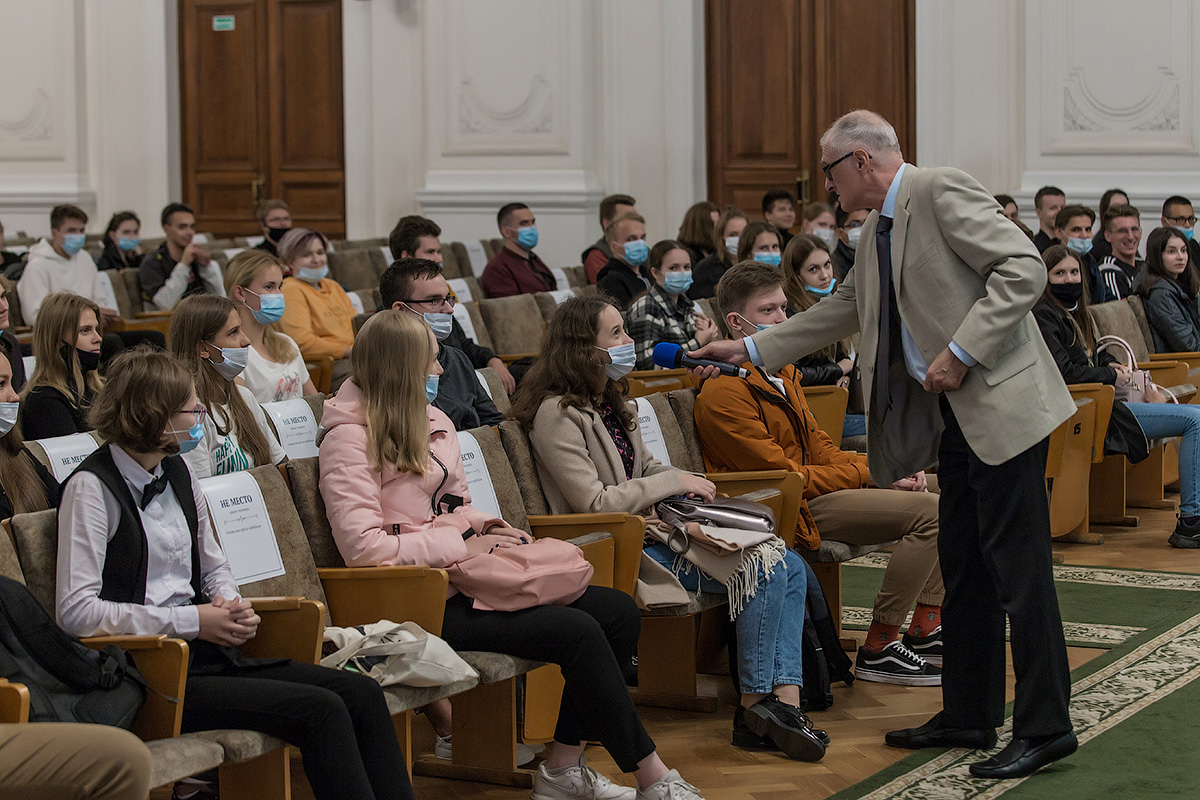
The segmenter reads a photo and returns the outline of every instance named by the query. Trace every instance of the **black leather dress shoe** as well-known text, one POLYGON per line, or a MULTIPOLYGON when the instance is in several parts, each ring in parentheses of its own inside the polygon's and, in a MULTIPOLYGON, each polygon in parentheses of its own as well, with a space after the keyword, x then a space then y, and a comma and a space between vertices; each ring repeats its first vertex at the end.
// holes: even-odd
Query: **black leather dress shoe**
POLYGON ((956 747, 972 749, 986 749, 996 745, 997 737, 994 729, 987 728, 983 729, 953 728, 941 725, 940 712, 929 721, 920 727, 903 729, 886 733, 884 742, 890 746, 908 749, 919 749, 933 747, 956 747))
POLYGON ((1078 741, 1075 734, 1070 731, 1061 735, 1035 745, 1029 739, 1014 739, 1000 752, 988 759, 970 765, 969 770, 972 776, 980 778, 1006 779, 1026 777, 1042 767, 1076 752, 1078 741))

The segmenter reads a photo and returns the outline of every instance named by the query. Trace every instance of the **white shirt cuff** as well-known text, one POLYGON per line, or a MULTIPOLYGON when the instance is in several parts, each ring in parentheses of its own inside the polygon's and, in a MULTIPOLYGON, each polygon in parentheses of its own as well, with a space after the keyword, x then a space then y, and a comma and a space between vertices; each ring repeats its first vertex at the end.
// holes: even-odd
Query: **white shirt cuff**
POLYGON ((972 367, 978 364, 978 361, 975 359, 954 341, 950 341, 949 347, 953 354, 968 367, 972 367))
POLYGON ((745 344, 751 363, 758 367, 764 367, 765 364, 759 353, 758 349, 752 337, 744 337, 745 344))

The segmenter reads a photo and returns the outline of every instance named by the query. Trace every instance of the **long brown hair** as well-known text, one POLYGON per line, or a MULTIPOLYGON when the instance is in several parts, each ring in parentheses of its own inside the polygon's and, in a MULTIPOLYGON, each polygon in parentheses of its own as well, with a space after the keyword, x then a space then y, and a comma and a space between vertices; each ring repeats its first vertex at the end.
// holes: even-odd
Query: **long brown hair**
POLYGON ((689 208, 684 217, 677 236, 677 240, 692 249, 706 255, 714 253, 714 223, 712 219, 712 213, 719 210, 717 206, 710 201, 700 201, 689 208))
POLYGON ((609 299, 594 295, 586 295, 569 299, 558 307, 544 334, 539 357, 522 382, 514 398, 509 417, 518 421, 526 432, 530 431, 539 408, 548 397, 560 396, 560 407, 586 408, 607 405, 615 410, 626 430, 633 430, 636 424, 633 414, 627 409, 628 383, 624 378, 618 381, 610 380, 605 371, 602 353, 595 344, 599 330, 599 316, 606 306, 616 307, 609 299))
POLYGON ((425 385, 429 365, 435 354, 428 324, 420 317, 408 311, 387 309, 371 316, 359 331, 350 357, 352 382, 363 392, 362 412, 367 424, 368 451, 371 462, 381 469, 384 464, 393 464, 398 471, 424 476, 429 460, 429 431, 425 385))
POLYGON ((179 442, 165 430, 171 419, 191 397, 193 389, 193 376, 187 365, 168 353, 144 344, 118 354, 108 366, 105 385, 96 398, 89 412, 89 424, 106 440, 132 452, 149 453, 160 451, 173 455, 179 452, 179 442))
POLYGON ((24 452, 24 442, 19 423, 14 425, 7 434, 0 438, 0 484, 11 502, 14 513, 23 513, 47 509, 49 505, 44 486, 35 469, 28 453, 24 452))
POLYGON ((755 221, 748 224, 743 230, 739 242, 737 257, 738 262, 749 260, 753 260, 754 246, 755 240, 764 233, 768 233, 776 237, 778 243, 783 239, 774 225, 763 221, 755 221))
POLYGON ((729 222, 735 219, 748 219, 741 209, 734 206, 727 206, 718 219, 714 226, 713 235, 713 243, 714 251, 723 262, 730 263, 736 260, 737 254, 728 250, 725 245, 724 232, 729 222))
POLYGON ((1066 308, 1051 292, 1051 284, 1047 281, 1042 294, 1041 300, 1062 311, 1071 324, 1077 341, 1082 346, 1089 357, 1093 355, 1098 334, 1089 310, 1090 302, 1084 264, 1080 257, 1061 244, 1055 244, 1045 250, 1041 256, 1048 272, 1068 257, 1072 259, 1080 266, 1082 292, 1075 310, 1066 308))
POLYGON ((34 370, 21 395, 26 398, 36 386, 49 386, 61 392, 78 408, 83 408, 104 383, 95 370, 88 373, 86 380, 79 361, 76 345, 82 312, 90 310, 95 314, 99 331, 102 319, 98 305, 89 299, 70 292, 59 292, 47 296, 40 305, 33 329, 33 351, 36 361, 34 370))
POLYGON ((273 464, 267 436, 259 425, 235 383, 222 377, 200 354, 201 342, 210 342, 227 325, 231 312, 236 316, 236 305, 227 298, 209 294, 196 294, 182 300, 173 312, 168 339, 172 354, 190 368, 199 400, 208 408, 214 425, 219 435, 226 436, 232 431, 236 432, 239 443, 257 465, 273 464), (223 424, 215 412, 218 407, 224 410, 226 418, 223 424))
MULTIPOLYGON (((829 254, 829 248, 824 241, 810 234, 800 234, 792 237, 785 249, 781 258, 781 267, 784 278, 784 291, 793 312, 802 313, 816 304, 822 297, 808 290, 808 286, 802 276, 802 268, 813 252, 820 251, 829 254)), ((850 340, 846 339, 815 352, 815 354, 829 361, 836 361, 839 346, 844 354, 850 354, 852 347, 850 340)))
MULTIPOLYGON (((224 270, 225 289, 227 297, 234 299, 234 287, 248 288, 264 269, 274 266, 281 270, 281 281, 284 268, 283 263, 265 250, 247 249, 230 260, 224 270)), ((276 330, 275 323, 264 325, 263 344, 272 360, 277 363, 289 362, 296 357, 299 351, 276 330)))

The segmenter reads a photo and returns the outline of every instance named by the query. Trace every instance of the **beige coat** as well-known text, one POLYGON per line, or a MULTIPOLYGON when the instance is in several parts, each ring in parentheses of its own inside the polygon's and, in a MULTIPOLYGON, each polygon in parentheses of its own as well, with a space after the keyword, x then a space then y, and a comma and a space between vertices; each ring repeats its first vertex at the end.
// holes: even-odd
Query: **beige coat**
MULTIPOLYGON (((995 465, 1008 460, 1043 439, 1074 412, 1074 405, 1030 312, 1046 283, 1046 270, 1032 242, 1004 216, 991 195, 969 175, 952 168, 921 169, 907 165, 900 182, 891 240, 893 275, 901 317, 928 365, 954 340, 980 363, 969 370, 959 390, 946 394, 970 447, 983 462, 995 465)), ((935 463, 942 424, 937 399, 914 380, 907 379, 885 422, 870 413, 879 319, 880 287, 875 240, 878 212, 872 212, 864 226, 854 265, 835 293, 802 314, 753 337, 768 370, 772 372, 808 353, 862 330, 859 363, 868 410, 869 469, 877 485, 885 485, 935 463)), ((893 352, 891 370, 904 370, 903 353, 893 352)))
POLYGON ((636 514, 666 498, 684 493, 678 469, 657 461, 645 447, 638 427, 627 433, 635 451, 634 480, 627 480, 619 453, 599 414, 591 408, 559 407, 560 396, 546 399, 539 408, 529 435, 542 488, 552 513, 622 512, 636 514))

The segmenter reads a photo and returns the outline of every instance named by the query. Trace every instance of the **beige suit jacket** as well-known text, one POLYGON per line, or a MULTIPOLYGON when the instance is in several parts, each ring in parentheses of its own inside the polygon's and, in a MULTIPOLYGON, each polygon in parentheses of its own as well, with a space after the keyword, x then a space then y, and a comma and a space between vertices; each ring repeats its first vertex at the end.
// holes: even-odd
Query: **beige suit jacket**
MULTIPOLYGON (((1030 312, 1046 284, 1046 270, 1033 243, 1005 217, 989 192, 969 175, 953 168, 921 169, 908 165, 901 177, 891 238, 892 269, 900 316, 928 365, 953 341, 980 363, 969 370, 960 388, 945 395, 971 449, 985 463, 995 465, 1008 460, 1043 439, 1074 413, 1074 404, 1030 312)), ((868 463, 875 483, 883 486, 935 463, 942 424, 937 395, 925 392, 921 384, 907 376, 893 393, 892 408, 881 420, 871 413, 880 305, 880 288, 875 233, 879 215, 873 211, 863 226, 854 265, 836 291, 804 313, 753 337, 767 370, 774 371, 804 355, 862 330, 862 345, 858 361, 868 413, 868 463)), ((906 371, 902 352, 892 352, 890 372, 906 371)))

